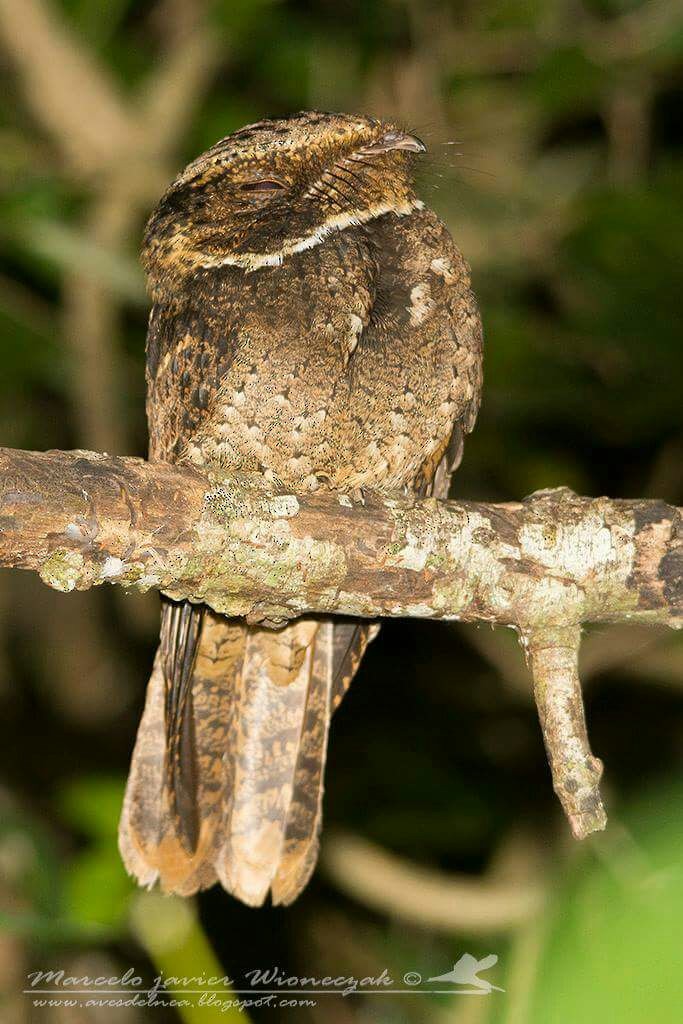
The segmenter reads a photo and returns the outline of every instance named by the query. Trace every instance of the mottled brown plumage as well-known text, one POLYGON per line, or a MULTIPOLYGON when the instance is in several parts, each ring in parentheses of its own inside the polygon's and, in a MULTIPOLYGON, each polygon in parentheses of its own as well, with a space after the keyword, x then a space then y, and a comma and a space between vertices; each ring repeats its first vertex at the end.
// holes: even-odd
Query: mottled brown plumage
MULTIPOLYGON (((149 457, 260 473, 272 485, 301 490, 329 487, 358 496, 365 489, 447 495, 450 474, 461 458, 463 437, 474 425, 481 388, 481 332, 466 265, 443 224, 413 194, 412 162, 422 143, 392 126, 368 118, 311 112, 247 127, 223 140, 188 166, 164 196, 146 228, 143 256, 154 304, 147 338, 149 457)), ((120 845, 127 867, 141 882, 186 895, 218 881, 249 904, 260 905, 270 891, 274 902, 289 903, 303 889, 316 862, 328 725, 377 627, 363 623, 304 618, 277 630, 224 618, 209 611, 165 602, 161 640, 135 751, 121 822, 120 845)))

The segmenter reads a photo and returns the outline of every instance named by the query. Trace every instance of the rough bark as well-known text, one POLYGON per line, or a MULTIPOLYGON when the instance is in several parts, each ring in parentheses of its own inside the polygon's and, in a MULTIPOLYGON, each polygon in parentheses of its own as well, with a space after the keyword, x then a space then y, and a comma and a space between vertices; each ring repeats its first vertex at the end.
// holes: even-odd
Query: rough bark
POLYGON ((37 570, 44 582, 58 590, 86 589, 105 582, 141 589, 158 588, 173 597, 205 602, 221 613, 282 620, 310 611, 370 617, 401 616, 486 621, 519 628, 522 632, 589 621, 641 620, 679 626, 683 623, 683 535, 680 510, 655 500, 629 501, 579 497, 566 489, 537 492, 521 503, 444 502, 366 495, 364 505, 348 496, 320 492, 303 495, 267 493, 250 479, 222 479, 196 470, 80 451, 36 453, 0 448, 0 566, 37 570))
POLYGON ((683 537, 681 510, 658 501, 579 497, 565 488, 535 493, 522 502, 498 504, 366 495, 364 502, 323 491, 301 495, 267 492, 253 478, 223 478, 197 470, 81 451, 36 453, 0 448, 0 566, 36 570, 47 585, 66 592, 108 582, 207 603, 220 613, 275 624, 309 611, 376 618, 401 616, 483 621, 515 628, 527 653, 555 788, 578 838, 605 825, 598 787, 602 766, 589 750, 576 665, 582 622, 635 621, 683 625, 683 537))

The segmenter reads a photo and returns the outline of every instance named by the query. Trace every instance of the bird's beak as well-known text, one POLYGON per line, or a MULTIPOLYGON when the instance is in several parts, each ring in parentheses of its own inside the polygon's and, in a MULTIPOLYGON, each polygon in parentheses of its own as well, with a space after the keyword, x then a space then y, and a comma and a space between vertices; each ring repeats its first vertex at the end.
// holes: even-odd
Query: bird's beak
POLYGON ((383 153, 394 150, 400 150, 415 153, 422 153, 426 152, 426 146, 417 136, 397 131, 389 131, 376 142, 362 149, 361 152, 365 154, 383 153))

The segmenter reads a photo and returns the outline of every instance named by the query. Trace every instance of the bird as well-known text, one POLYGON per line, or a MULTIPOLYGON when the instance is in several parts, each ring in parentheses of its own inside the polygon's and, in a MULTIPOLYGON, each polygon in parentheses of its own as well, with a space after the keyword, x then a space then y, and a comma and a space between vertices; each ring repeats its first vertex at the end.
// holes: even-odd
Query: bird
MULTIPOLYGON (((482 328, 467 265, 445 225, 415 193, 415 162, 427 148, 416 135, 391 122, 364 115, 308 111, 249 125, 228 135, 190 163, 167 189, 147 223, 141 255, 152 303, 145 351, 150 460, 259 475, 264 486, 300 494, 324 488, 362 502, 369 493, 446 497, 451 475, 461 460, 464 437, 474 428, 482 385, 482 328)), ((217 883, 249 906, 291 903, 307 885, 317 860, 322 816, 323 778, 330 721, 377 630, 376 622, 310 615, 288 622, 223 617, 205 606, 162 598, 160 640, 131 763, 119 828, 119 847, 126 869, 141 884, 186 897, 217 883)))

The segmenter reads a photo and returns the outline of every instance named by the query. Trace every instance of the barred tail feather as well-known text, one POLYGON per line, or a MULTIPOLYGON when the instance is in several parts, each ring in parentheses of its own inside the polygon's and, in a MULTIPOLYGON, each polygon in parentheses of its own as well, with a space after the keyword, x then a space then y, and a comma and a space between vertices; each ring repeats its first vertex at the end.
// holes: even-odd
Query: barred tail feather
MULTIPOLYGON (((225 888, 249 905, 261 905, 275 878, 285 845, 288 819, 302 781, 301 772, 297 780, 297 767, 301 747, 307 743, 306 728, 307 708, 311 693, 329 686, 328 679, 314 676, 314 654, 319 626, 315 620, 301 620, 280 631, 252 630, 247 641, 242 674, 242 695, 237 734, 230 753, 234 761, 234 784, 232 792, 227 794, 225 843, 215 868, 225 888)), ((327 749, 325 744, 316 751, 317 760, 314 769, 322 772, 327 749)), ((327 698, 323 715, 329 720, 329 702, 327 698)), ((315 842, 315 836, 308 836, 308 842, 315 842)))
POLYGON ((163 890, 187 896, 218 881, 246 904, 259 906, 271 892, 274 903, 291 903, 306 885, 316 864, 322 815, 323 777, 331 712, 341 698, 372 634, 372 628, 312 619, 300 619, 279 631, 253 628, 205 610, 199 636, 186 713, 191 715, 197 830, 192 845, 177 814, 178 800, 171 788, 186 770, 169 771, 167 731, 169 681, 163 675, 168 656, 157 655, 134 753, 120 825, 119 845, 126 868, 144 886, 159 882, 163 890))
POLYGON ((158 881, 165 891, 188 896, 217 882, 213 863, 222 838, 224 790, 231 785, 225 756, 232 720, 236 712, 235 693, 238 687, 247 628, 243 624, 211 613, 206 610, 192 679, 195 787, 199 828, 196 849, 189 851, 183 841, 169 788, 168 753, 166 746, 165 704, 168 687, 164 675, 162 650, 158 651, 148 689, 145 707, 133 754, 119 828, 119 847, 126 869, 143 885, 150 886, 158 881))
POLYGON ((322 816, 322 805, 326 756, 332 705, 332 689, 334 665, 333 625, 330 621, 318 624, 303 723, 296 759, 293 790, 285 824, 281 853, 271 888, 273 904, 290 904, 307 884, 317 862, 322 816))

